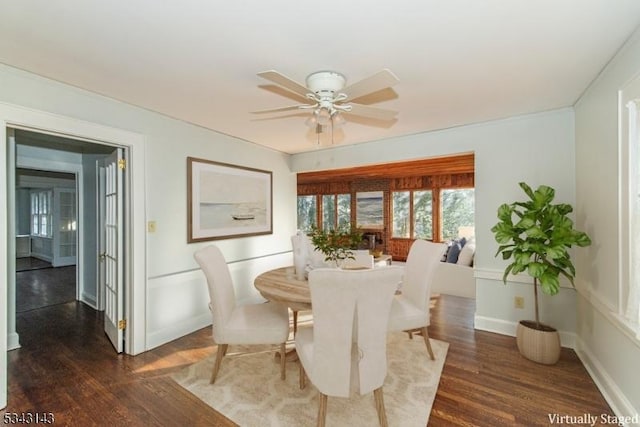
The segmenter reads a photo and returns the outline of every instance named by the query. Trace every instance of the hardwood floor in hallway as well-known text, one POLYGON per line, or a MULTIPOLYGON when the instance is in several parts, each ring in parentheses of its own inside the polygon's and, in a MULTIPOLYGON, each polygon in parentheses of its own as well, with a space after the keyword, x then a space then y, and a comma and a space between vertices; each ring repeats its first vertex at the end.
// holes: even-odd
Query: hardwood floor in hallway
MULTIPOLYGON (((9 398, 7 412, 53 412, 57 425, 82 426, 231 426, 235 425, 179 386, 170 378, 171 374, 212 354, 215 348, 211 340, 211 328, 206 328, 135 357, 116 354, 104 334, 102 315, 81 303, 72 302, 22 313, 17 317, 17 325, 23 347, 8 353, 9 398)), ((443 295, 433 300, 431 337, 449 342, 450 346, 430 419, 429 426, 520 426, 549 425, 549 414, 571 415, 612 413, 610 409, 573 351, 564 348, 559 363, 549 367, 532 363, 521 357, 516 348, 514 338, 473 330, 474 300, 443 295)))
POLYGON ((52 267, 51 264, 31 258, 20 259, 22 262, 22 270, 16 272, 16 311, 19 313, 48 306, 75 301, 76 297, 76 266, 52 267))

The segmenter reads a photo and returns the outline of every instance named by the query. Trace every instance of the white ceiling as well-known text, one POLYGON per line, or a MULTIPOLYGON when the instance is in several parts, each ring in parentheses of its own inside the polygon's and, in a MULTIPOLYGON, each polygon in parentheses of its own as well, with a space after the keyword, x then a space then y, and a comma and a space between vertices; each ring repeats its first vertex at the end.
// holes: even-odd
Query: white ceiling
POLYGON ((0 62, 287 153, 314 150, 315 135, 304 124, 305 117, 293 114, 277 119, 266 119, 249 112, 298 104, 299 98, 288 97, 255 74, 272 68, 302 83, 309 73, 328 68, 345 74, 350 84, 388 67, 401 80, 394 88, 362 101, 383 100, 374 106, 400 111, 396 122, 389 126, 365 121, 349 122, 334 135, 335 142, 348 145, 573 105, 587 87, 640 23, 640 0, 400 0, 377 2, 358 0, 269 0, 220 1, 192 0, 169 1, 147 0, 126 1, 70 0, 59 1, 19 0, 0 3, 0 62))

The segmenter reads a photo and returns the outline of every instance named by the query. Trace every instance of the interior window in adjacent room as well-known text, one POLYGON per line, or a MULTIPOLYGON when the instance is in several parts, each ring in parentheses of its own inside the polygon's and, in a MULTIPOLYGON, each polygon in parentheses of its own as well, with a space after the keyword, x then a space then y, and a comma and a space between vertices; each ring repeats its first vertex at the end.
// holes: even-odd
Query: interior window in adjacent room
POLYGON ((51 207, 52 197, 52 190, 41 190, 39 191, 33 191, 30 193, 31 201, 31 234, 35 236, 46 237, 52 237, 52 211, 51 207))

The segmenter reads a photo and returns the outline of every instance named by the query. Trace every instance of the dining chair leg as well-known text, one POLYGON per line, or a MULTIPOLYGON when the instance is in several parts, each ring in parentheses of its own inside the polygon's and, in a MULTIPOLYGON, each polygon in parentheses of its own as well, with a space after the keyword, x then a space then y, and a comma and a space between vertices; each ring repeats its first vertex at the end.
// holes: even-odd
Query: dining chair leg
POLYGON ((280 357, 281 379, 285 381, 286 375, 285 365, 286 361, 286 344, 283 342, 280 347, 280 357))
POLYGON ((306 385, 305 376, 305 372, 302 363, 299 363, 299 385, 300 389, 304 389, 306 385))
POLYGON ((421 330, 428 352, 430 356, 431 360, 435 360, 435 358, 431 345, 430 341, 427 327, 426 326, 421 329, 421 330))
POLYGON ((228 346, 228 344, 219 344, 217 349, 216 358, 210 382, 212 385, 215 381, 222 361, 222 359, 226 353, 228 346))
POLYGON ((388 425, 384 404, 382 387, 378 387, 380 388, 374 390, 374 394, 376 409, 378 415, 379 423, 381 427, 387 427, 388 425))
POLYGON ((323 394, 324 393, 319 393, 319 406, 317 424, 318 427, 324 427, 325 425, 326 414, 327 406, 327 395, 323 394))

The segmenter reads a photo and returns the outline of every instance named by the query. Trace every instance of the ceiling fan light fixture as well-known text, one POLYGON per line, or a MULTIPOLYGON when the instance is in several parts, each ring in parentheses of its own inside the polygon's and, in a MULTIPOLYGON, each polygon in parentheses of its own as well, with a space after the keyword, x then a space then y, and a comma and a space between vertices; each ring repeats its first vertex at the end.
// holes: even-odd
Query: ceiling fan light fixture
POLYGON ((340 114, 336 110, 336 112, 332 114, 332 125, 336 128, 343 126, 346 122, 345 118, 340 114))
POLYGON ((329 70, 320 71, 309 74, 305 80, 306 86, 274 70, 270 70, 258 73, 259 76, 268 80, 284 89, 305 99, 306 103, 280 108, 259 111, 253 113, 276 112, 295 110, 304 110, 311 113, 304 122, 316 136, 316 142, 319 146, 325 139, 333 145, 333 132, 353 116, 367 117, 376 120, 392 121, 398 112, 353 102, 364 96, 390 87, 398 83, 399 79, 388 69, 383 69, 377 73, 350 85, 346 87, 347 79, 343 74, 329 70), (350 113, 344 116, 340 113, 350 113))
POLYGON ((315 128, 317 126, 327 126, 333 119, 333 115, 326 109, 322 108, 318 108, 313 111, 313 114, 305 120, 305 125, 311 128, 315 128))
POLYGON ((332 118, 332 114, 327 109, 323 108, 319 108, 314 111, 314 115, 317 119, 317 123, 323 126, 327 125, 331 122, 332 118))
POLYGON ((305 120, 305 125, 309 127, 310 128, 316 128, 317 124, 318 126, 318 121, 316 115, 314 113, 305 120))

